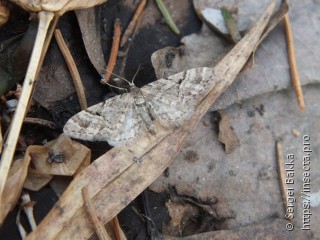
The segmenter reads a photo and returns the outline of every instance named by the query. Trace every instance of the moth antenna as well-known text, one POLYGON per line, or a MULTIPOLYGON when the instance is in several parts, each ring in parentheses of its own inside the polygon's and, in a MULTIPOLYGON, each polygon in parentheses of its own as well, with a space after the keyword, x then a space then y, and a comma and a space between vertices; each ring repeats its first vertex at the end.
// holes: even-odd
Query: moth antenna
POLYGON ((129 84, 130 85, 132 84, 126 79, 114 73, 107 70, 104 71, 111 73, 110 74, 115 76, 123 80, 129 84))
POLYGON ((133 85, 134 83, 134 81, 137 75, 140 70, 140 64, 139 64, 138 68, 132 80, 133 85))
POLYGON ((105 83, 109 86, 120 90, 126 90, 124 91, 128 92, 128 89, 115 86, 111 84, 107 83, 105 83))

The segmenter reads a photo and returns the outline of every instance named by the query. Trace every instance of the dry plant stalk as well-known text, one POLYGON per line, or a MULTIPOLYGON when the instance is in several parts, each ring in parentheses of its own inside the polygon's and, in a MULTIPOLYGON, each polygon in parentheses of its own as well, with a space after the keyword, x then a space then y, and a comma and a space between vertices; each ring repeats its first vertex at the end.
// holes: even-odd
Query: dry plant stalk
POLYGON ((77 68, 74 60, 61 33, 60 29, 56 29, 54 35, 55 33, 55 38, 57 42, 61 52, 64 57, 71 74, 77 93, 80 105, 82 110, 86 109, 88 107, 87 104, 84 88, 81 79, 79 72, 77 68))
POLYGON ((38 30, 33 50, 24 83, 19 101, 11 126, 0 163, 0 206, 3 200, 3 193, 7 178, 14 154, 20 131, 27 109, 32 91, 35 84, 35 79, 39 63, 43 49, 43 45, 45 41, 47 30, 54 15, 53 13, 49 12, 39 12, 39 23, 38 30))
POLYGON ((109 59, 108 64, 106 68, 104 80, 103 78, 100 83, 107 84, 110 78, 113 71, 114 67, 115 66, 118 53, 120 40, 121 30, 121 24, 120 19, 117 18, 115 21, 114 26, 114 34, 113 38, 112 47, 109 59))
POLYGON ((283 200, 284 205, 285 209, 289 209, 287 208, 288 202, 288 192, 286 191, 285 176, 284 162, 283 155, 282 144, 278 141, 276 144, 276 151, 277 161, 279 176, 279 182, 283 200))
POLYGON ((147 0, 141 0, 138 7, 137 8, 133 17, 125 31, 121 40, 121 42, 120 46, 123 47, 127 42, 129 38, 132 34, 140 18, 146 4, 147 0))
POLYGON ((37 125, 50 128, 53 129, 57 129, 57 127, 55 123, 54 122, 42 119, 29 117, 27 117, 24 119, 24 123, 34 124, 37 125))
POLYGON ((212 104, 233 81, 246 62, 256 45, 273 11, 275 4, 274 1, 267 9, 249 32, 212 70, 215 74, 215 79, 211 81, 208 87, 210 91, 201 101, 192 117, 184 124, 181 127, 173 129, 165 129, 157 126, 157 134, 154 139, 146 138, 142 138, 133 144, 125 146, 115 147, 99 158, 94 161, 90 166, 85 169, 71 182, 69 186, 55 206, 38 226, 37 229, 30 234, 26 239, 52 239, 89 238, 94 230, 92 225, 86 217, 86 213, 79 198, 81 198, 81 189, 86 186, 90 186, 91 198, 92 199, 99 218, 103 223, 107 223, 125 207, 163 172, 179 152, 186 139, 193 130, 212 104), (139 158, 141 161, 140 165, 134 162, 134 158, 139 158), (69 228, 63 228, 66 224, 69 228), (78 226, 82 226, 79 232, 78 226))
POLYGON ((286 35, 289 62, 292 80, 293 84, 296 94, 299 107, 301 111, 304 111, 305 107, 302 89, 301 86, 299 75, 297 68, 295 52, 295 48, 292 30, 290 21, 288 13, 284 16, 284 27, 286 35))
POLYGON ((90 218, 95 229, 97 235, 100 240, 111 240, 111 239, 106 230, 104 226, 99 220, 92 204, 89 196, 88 189, 87 187, 83 187, 82 190, 82 194, 84 205, 90 218))

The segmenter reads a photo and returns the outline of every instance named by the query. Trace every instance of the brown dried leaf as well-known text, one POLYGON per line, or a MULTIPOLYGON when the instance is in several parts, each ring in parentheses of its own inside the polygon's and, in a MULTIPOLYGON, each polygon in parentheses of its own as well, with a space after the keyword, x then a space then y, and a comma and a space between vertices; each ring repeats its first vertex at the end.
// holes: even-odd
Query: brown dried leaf
POLYGON ((228 115, 223 111, 218 111, 220 115, 219 130, 219 141, 223 143, 225 146, 225 150, 226 154, 229 154, 233 152, 240 144, 239 140, 232 127, 230 123, 228 115))
POLYGON ((33 156, 37 155, 37 153, 43 151, 41 147, 37 146, 29 146, 26 151, 24 159, 15 160, 13 163, 9 173, 8 179, 5 186, 4 193, 4 199, 2 199, 2 203, 0 206, 0 213, 2 214, 0 217, 0 225, 2 224, 4 219, 10 210, 11 211, 16 204, 18 200, 23 187, 24 182, 27 175, 28 169, 29 164, 33 156))
POLYGON ((29 190, 36 191, 38 191, 50 182, 53 177, 52 175, 40 173, 36 170, 30 167, 29 166, 28 173, 28 174, 25 180, 23 187, 29 190))
POLYGON ((18 5, 24 9, 28 11, 35 12, 45 11, 50 12, 55 12, 59 15, 63 15, 66 12, 70 10, 80 9, 87 8, 106 2, 108 0, 83 1, 85 0, 58 0, 60 1, 54 0, 56 1, 48 0, 13 0, 11 1, 18 5))
POLYGON ((57 175, 71 176, 78 172, 78 169, 87 166, 90 161, 91 154, 90 149, 79 143, 71 140, 67 135, 61 134, 58 139, 48 143, 46 146, 47 151, 36 158, 33 158, 33 165, 36 170, 40 173, 44 174, 57 175), (60 155, 63 162, 54 162, 50 163, 47 158, 50 158, 49 154, 54 155, 60 155))

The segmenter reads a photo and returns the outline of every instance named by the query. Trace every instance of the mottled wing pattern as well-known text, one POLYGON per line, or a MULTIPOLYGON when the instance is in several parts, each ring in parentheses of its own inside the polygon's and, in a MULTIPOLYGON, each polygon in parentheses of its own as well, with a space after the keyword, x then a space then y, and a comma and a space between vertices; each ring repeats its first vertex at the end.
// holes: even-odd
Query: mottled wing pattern
POLYGON ((64 133, 71 137, 91 141, 107 141, 111 145, 119 145, 136 137, 144 131, 146 130, 141 122, 141 118, 138 116, 133 104, 135 103, 129 92, 121 95, 116 96, 105 101, 90 107, 87 109, 80 112, 69 119, 63 129, 64 133))
POLYGON ((211 80, 214 74, 211 68, 199 68, 197 69, 193 69, 170 76, 168 79, 160 79, 141 88, 142 93, 150 103, 157 116, 166 123, 173 125, 180 125, 192 115, 196 106, 199 102, 198 100, 208 93, 209 90, 206 87, 207 83, 211 80))

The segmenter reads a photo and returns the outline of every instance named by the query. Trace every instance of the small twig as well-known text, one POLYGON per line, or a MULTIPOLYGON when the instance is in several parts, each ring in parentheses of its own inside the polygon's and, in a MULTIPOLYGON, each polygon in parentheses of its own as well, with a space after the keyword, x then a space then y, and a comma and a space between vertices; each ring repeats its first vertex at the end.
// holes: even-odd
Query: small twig
POLYGON ((34 206, 36 202, 35 201, 31 201, 30 197, 28 193, 23 193, 21 196, 21 205, 26 215, 32 230, 34 230, 37 226, 34 218, 33 211, 33 206, 34 206))
POLYGON ((64 57, 71 74, 77 93, 80 105, 82 110, 86 109, 87 107, 87 102, 86 100, 84 88, 81 79, 79 72, 77 68, 74 60, 69 50, 65 41, 64 40, 60 30, 56 29, 54 34, 57 42, 59 46, 61 52, 64 57))
POLYGON ((24 119, 24 123, 26 123, 38 125, 46 127, 53 129, 57 129, 57 127, 55 123, 47 120, 37 118, 27 117, 24 119))
POLYGON ((114 230, 115 234, 117 240, 125 240, 127 239, 125 235, 120 226, 117 216, 115 216, 112 220, 114 230))
POLYGON ((294 40, 288 13, 284 16, 284 27, 286 35, 289 62, 290 66, 291 75, 293 84, 296 94, 298 103, 301 110, 302 111, 304 111, 305 106, 304 101, 303 94, 299 77, 299 73, 298 73, 296 61, 295 50, 294 40))
POLYGON ((28 104, 30 100, 32 91, 34 87, 36 80, 36 74, 41 56, 42 51, 44 42, 46 38, 48 28, 52 19, 53 19, 54 13, 50 12, 39 12, 39 23, 38 30, 32 53, 30 61, 24 82, 19 102, 14 117, 12 121, 11 128, 4 148, 3 153, 0 164, 0 203, 2 205, 3 193, 14 154, 20 132, 22 126, 23 120, 26 114, 28 104))
POLYGON ((157 5, 165 20, 167 24, 174 33, 179 34, 180 34, 180 31, 173 20, 169 12, 162 1, 163 0, 156 0, 157 5))
POLYGON ((121 28, 121 23, 119 19, 118 18, 115 20, 114 27, 114 33, 112 47, 108 63, 105 73, 105 76, 103 80, 101 80, 101 83, 106 84, 107 84, 110 78, 113 71, 114 67, 116 63, 116 59, 118 54, 120 40, 121 28))
POLYGON ((286 172, 285 174, 284 163, 282 145, 279 141, 278 143, 277 141, 276 146, 277 162, 279 175, 280 183, 280 187, 284 204, 285 205, 285 209, 287 209, 288 202, 288 194, 286 190, 285 177, 286 172))
POLYGON ((83 187, 82 190, 82 195, 84 203, 85 208, 90 217, 91 220, 93 224, 98 237, 101 240, 111 240, 111 239, 106 230, 104 226, 100 221, 97 216, 91 202, 91 200, 88 193, 88 189, 87 187, 83 187))
POLYGON ((141 0, 138 7, 137 8, 133 17, 125 31, 121 40, 121 42, 120 46, 123 47, 127 42, 129 38, 132 34, 140 18, 147 1, 148 0, 141 0))

